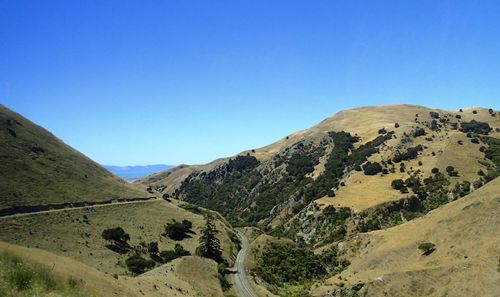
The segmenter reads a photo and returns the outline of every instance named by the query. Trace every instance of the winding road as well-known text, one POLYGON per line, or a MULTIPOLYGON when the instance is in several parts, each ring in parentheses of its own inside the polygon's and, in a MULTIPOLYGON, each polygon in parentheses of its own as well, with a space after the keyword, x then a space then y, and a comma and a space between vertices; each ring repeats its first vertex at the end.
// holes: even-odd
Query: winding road
POLYGON ((11 215, 0 216, 0 219, 5 219, 9 218, 18 217, 28 216, 47 213, 67 211, 82 209, 95 208, 106 207, 118 205, 133 204, 144 203, 148 203, 152 202, 159 201, 159 199, 153 198, 152 199, 144 200, 131 201, 113 202, 91 205, 82 206, 68 207, 60 208, 29 212, 13 214, 11 215))
POLYGON ((235 264, 236 273, 235 276, 235 288, 236 292, 239 297, 258 297, 258 296, 253 289, 248 281, 247 274, 244 263, 248 248, 249 243, 247 238, 242 232, 238 232, 239 236, 241 240, 241 248, 237 256, 235 264))

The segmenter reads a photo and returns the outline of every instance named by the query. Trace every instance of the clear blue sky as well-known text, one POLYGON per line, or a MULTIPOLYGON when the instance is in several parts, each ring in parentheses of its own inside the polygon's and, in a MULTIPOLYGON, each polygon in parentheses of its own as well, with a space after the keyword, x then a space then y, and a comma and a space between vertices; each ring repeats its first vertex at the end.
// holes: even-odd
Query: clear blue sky
POLYGON ((410 103, 448 109, 479 105, 498 109, 500 100, 500 1, 421 1, 276 1, 270 0, 186 1, 82 1, 40 1, 0 0, 0 102, 48 129, 66 142, 100 163, 119 165, 201 163, 273 142, 297 130, 309 127, 340 110, 359 106, 395 103, 410 103))

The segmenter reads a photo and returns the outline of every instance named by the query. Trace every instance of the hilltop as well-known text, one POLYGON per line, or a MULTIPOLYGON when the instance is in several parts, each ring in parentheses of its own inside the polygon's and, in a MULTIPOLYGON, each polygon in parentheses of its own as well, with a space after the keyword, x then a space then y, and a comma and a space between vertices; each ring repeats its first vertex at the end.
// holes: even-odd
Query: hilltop
POLYGON ((11 207, 32 206, 81 202, 89 202, 110 201, 116 199, 122 199, 139 198, 151 196, 143 187, 132 185, 115 176, 102 167, 79 152, 67 145, 48 131, 9 109, 0 105, 0 173, 0 210, 11 207))
POLYGON ((245 151, 235 156, 216 160, 206 165, 180 166, 141 179, 137 182, 160 190, 164 194, 175 197, 219 211, 234 223, 252 224, 256 223, 274 228, 292 224, 308 206, 316 205, 322 208, 329 205, 348 208, 358 213, 410 196, 412 191, 395 191, 390 184, 397 179, 404 180, 416 175, 423 179, 432 175, 433 169, 445 174, 452 187, 459 183, 476 183, 476 187, 494 177, 497 168, 494 160, 485 157, 485 151, 488 146, 497 147, 494 141, 500 134, 500 118, 496 110, 481 108, 473 108, 456 111, 437 110, 415 105, 388 105, 390 106, 365 107, 342 111, 309 129, 294 133, 266 147, 245 151), (489 131, 480 131, 476 123, 485 123, 489 131))

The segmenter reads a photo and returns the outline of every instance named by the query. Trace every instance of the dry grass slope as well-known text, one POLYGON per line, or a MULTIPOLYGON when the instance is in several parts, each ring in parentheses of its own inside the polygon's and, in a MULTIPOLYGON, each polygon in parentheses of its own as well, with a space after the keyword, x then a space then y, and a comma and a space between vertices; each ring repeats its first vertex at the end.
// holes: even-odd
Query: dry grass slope
POLYGON ((500 215, 500 177, 467 196, 438 208, 426 216, 392 228, 364 234, 355 239, 359 248, 348 269, 339 275, 327 280, 325 284, 313 290, 314 295, 322 296, 342 286, 349 287, 360 283, 365 284, 359 296, 420 296, 500 296, 500 229, 500 215), (436 250, 427 257, 416 247, 423 242, 430 242, 436 244, 436 250))
MULTIPOLYGON (((176 243, 180 243, 184 248, 194 254, 197 247, 201 229, 206 225, 203 216, 186 211, 169 202, 157 200, 157 201, 135 204, 117 205, 95 208, 69 210, 18 217, 6 218, 0 218, 0 240, 27 247, 43 249, 59 255, 69 257, 93 267, 103 272, 114 273, 121 275, 128 274, 125 262, 127 255, 120 255, 105 247, 106 241, 100 236, 104 229, 120 226, 131 236, 131 245, 137 246, 142 242, 148 243, 152 241, 158 242, 160 251, 173 249, 176 243), (181 241, 175 241, 161 235, 164 231, 164 225, 175 220, 179 222, 185 219, 190 220, 193 224, 194 235, 181 241), (84 219, 84 214, 88 219, 88 224, 84 219)), ((227 226, 218 220, 216 224, 221 233, 219 235, 223 252, 223 256, 230 264, 234 263, 236 248, 229 239, 227 226)))
POLYGON ((102 201, 120 198, 127 198, 146 197, 150 196, 143 188, 128 183, 113 175, 85 156, 62 142, 49 132, 18 114, 0 105, 0 209, 15 206, 54 204, 83 201, 102 201))

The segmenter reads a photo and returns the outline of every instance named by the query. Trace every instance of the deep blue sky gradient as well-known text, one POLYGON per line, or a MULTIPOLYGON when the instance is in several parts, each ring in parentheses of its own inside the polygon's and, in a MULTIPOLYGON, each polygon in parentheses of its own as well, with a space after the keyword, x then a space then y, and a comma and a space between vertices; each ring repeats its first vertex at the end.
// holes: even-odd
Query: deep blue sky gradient
POLYGON ((200 163, 268 144, 297 130, 307 128, 340 110, 359 106, 398 103, 411 103, 447 109, 475 106, 499 108, 500 74, 500 1, 388 1, 237 1, 109 1, 44 1, 0 0, 0 102, 48 129, 66 142, 100 163, 119 165, 200 163))

